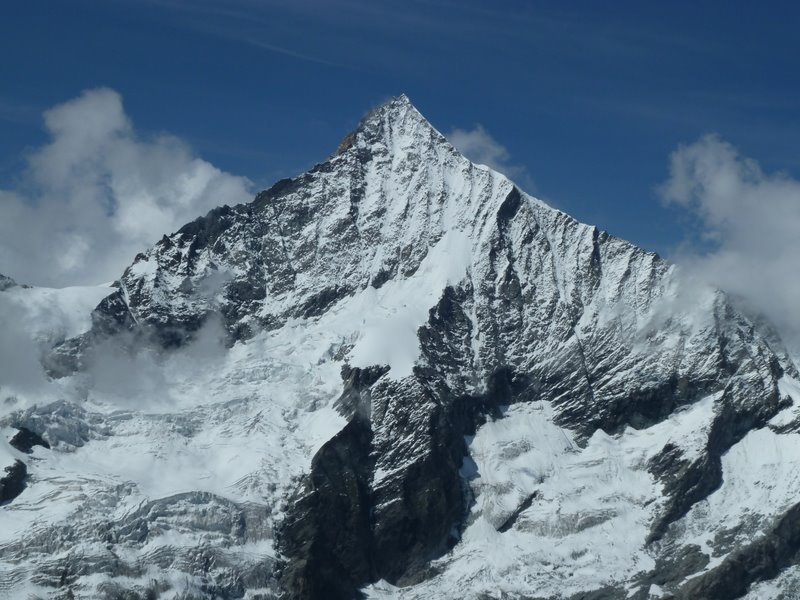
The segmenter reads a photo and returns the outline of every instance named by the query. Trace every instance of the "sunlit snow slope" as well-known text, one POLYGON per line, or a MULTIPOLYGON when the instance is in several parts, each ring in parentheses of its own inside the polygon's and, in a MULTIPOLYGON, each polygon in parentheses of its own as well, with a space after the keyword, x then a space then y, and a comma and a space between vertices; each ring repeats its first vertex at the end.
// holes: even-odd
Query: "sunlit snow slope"
POLYGON ((112 288, 54 292, 11 286, 0 292, 4 304, 28 293, 10 330, 33 352, 22 363, 29 374, 0 381, 4 443, 21 430, 45 442, 28 450, 0 447, 0 458, 26 464, 25 489, 0 509, 0 596, 56 598, 286 598, 295 599, 408 598, 733 598, 799 594, 797 567, 800 542, 800 378, 777 341, 769 341, 718 291, 690 281, 658 257, 570 217, 527 195, 502 175, 464 159, 402 95, 371 112, 327 161, 258 195, 251 204, 216 209, 141 253, 112 288))

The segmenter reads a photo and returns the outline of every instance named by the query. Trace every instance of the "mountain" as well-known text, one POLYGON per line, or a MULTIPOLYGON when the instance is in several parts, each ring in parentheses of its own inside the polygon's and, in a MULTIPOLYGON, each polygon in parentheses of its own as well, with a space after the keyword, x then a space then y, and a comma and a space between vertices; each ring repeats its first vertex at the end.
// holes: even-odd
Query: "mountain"
POLYGON ((766 336, 720 291, 683 278, 676 266, 594 227, 582 224, 521 191, 503 175, 467 160, 401 95, 369 113, 328 160, 296 178, 280 181, 249 204, 215 209, 139 254, 111 289, 104 287, 89 321, 79 330, 38 341, 48 379, 32 392, 4 385, 3 433, 45 443, 6 452, 26 466, 25 487, 0 513, 0 594, 49 598, 264 598, 311 599, 391 598, 638 599, 661 598, 793 598, 800 594, 800 377, 775 336, 766 336))

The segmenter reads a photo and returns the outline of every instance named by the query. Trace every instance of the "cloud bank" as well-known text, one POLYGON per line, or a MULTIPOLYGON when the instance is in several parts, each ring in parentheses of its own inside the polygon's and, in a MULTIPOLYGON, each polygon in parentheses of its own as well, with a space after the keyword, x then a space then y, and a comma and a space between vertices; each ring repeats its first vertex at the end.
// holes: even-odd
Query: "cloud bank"
POLYGON ((249 180, 222 171, 194 155, 184 142, 170 135, 140 138, 124 110, 120 95, 109 88, 88 90, 76 98, 44 112, 44 124, 51 141, 29 154, 28 167, 15 189, 0 190, 0 272, 12 276, 20 282, 57 287, 68 285, 91 284, 116 279, 137 254, 161 237, 218 205, 246 202, 252 198, 249 180))
POLYGON ((688 146, 682 146, 672 153, 670 161, 670 177, 660 188, 660 194, 666 203, 685 208, 696 218, 702 233, 699 240, 688 241, 678 250, 675 259, 692 273, 744 299, 752 309, 764 314, 777 328, 796 358, 800 355, 800 182, 783 173, 765 173, 755 160, 742 156, 735 147, 714 135, 709 135, 688 146))

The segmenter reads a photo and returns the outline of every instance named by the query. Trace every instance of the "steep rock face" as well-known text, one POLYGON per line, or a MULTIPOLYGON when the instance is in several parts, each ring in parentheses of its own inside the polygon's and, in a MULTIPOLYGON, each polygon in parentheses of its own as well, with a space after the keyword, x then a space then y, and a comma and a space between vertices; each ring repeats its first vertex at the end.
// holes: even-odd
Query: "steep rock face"
POLYGON ((351 598, 355 596, 421 598, 441 597, 600 598, 716 593, 727 570, 768 549, 775 556, 724 589, 732 598, 794 563, 794 537, 776 538, 775 519, 794 522, 790 501, 800 482, 788 481, 783 490, 768 492, 752 478, 735 491, 728 486, 732 472, 753 470, 747 449, 759 435, 779 449, 800 448, 792 397, 800 401, 793 364, 717 291, 687 282, 662 259, 568 216, 525 194, 504 176, 464 159, 402 96, 371 112, 329 160, 295 179, 280 181, 249 204, 216 209, 140 254, 93 313, 91 330, 58 346, 45 363, 71 401, 12 413, 6 424, 25 427, 75 455, 135 448, 166 473, 202 474, 165 482, 145 468, 121 472, 99 460, 89 476, 75 460, 37 466, 30 503, 43 502, 46 480, 64 505, 88 525, 75 531, 55 514, 32 533, 15 529, 2 547, 8 582, 38 568, 37 587, 91 596, 102 590, 92 577, 105 572, 103 594, 125 585, 144 597, 151 579, 160 588, 202 597, 351 598), (120 409, 100 386, 110 348, 136 363, 145 351, 159 358, 146 375, 161 384, 120 409), (195 351, 217 326, 230 349, 208 361, 195 351), (86 536, 88 546, 76 551, 69 536, 86 536), (77 493, 63 473, 85 478, 77 493))
POLYGON ((22 462, 17 460, 10 466, 4 468, 5 475, 0 478, 0 504, 4 504, 11 501, 21 494, 25 487, 25 480, 27 473, 27 466, 22 462))
MULTIPOLYGON (((6 463, 13 462, 4 468, 4 476, 0 477, 0 505, 8 503, 15 499, 24 491, 27 484, 28 467, 25 462, 14 456, 13 452, 5 451, 3 457, 6 463)), ((33 446, 41 446, 49 450, 49 444, 39 436, 22 426, 9 441, 10 448, 22 453, 31 454, 33 446)))
POLYGON ((9 442, 12 447, 22 452, 30 454, 34 446, 40 446, 47 449, 51 449, 49 443, 40 436, 24 427, 20 427, 18 431, 9 442))

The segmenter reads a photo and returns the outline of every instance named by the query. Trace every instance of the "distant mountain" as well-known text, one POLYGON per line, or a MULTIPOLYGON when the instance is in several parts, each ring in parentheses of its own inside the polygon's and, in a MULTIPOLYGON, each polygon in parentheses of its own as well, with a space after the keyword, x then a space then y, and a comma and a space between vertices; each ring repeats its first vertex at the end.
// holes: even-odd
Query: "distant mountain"
POLYGON ((800 594, 800 378, 777 337, 765 335, 719 291, 690 282, 660 257, 576 220, 526 194, 501 174, 466 159, 401 95, 371 112, 328 159, 300 177, 280 181, 249 204, 215 209, 137 256, 76 335, 40 342, 50 382, 5 406, 1 423, 8 437, 21 430, 48 444, 8 453, 27 467, 25 489, 1 509, 0 520, 0 596, 58 598, 516 599, 795 598, 800 594))

